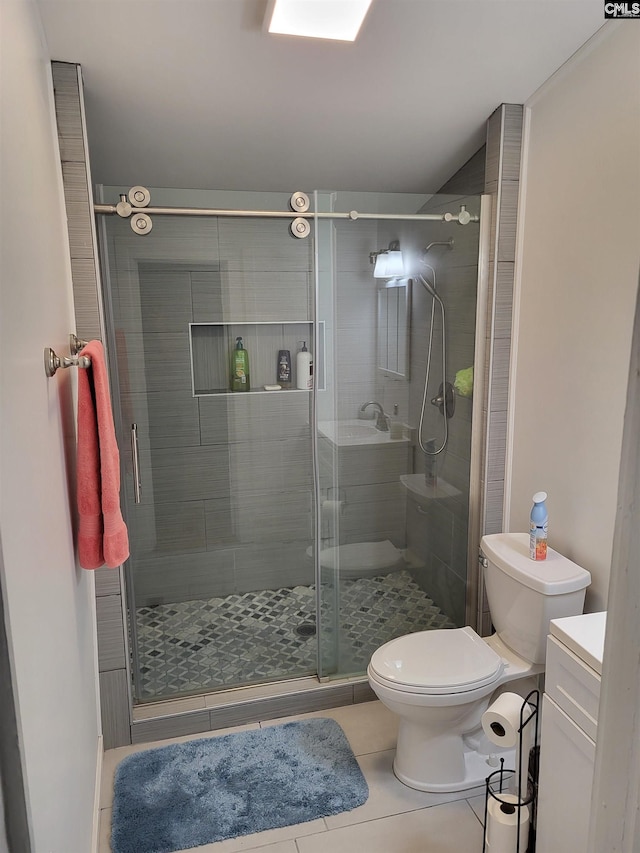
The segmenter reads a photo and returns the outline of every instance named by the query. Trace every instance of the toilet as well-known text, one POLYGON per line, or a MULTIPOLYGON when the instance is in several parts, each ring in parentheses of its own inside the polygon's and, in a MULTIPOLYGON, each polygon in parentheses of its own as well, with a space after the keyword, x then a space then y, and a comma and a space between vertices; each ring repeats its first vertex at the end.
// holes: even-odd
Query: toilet
POLYGON ((481 719, 496 693, 517 689, 517 685, 503 686, 543 672, 549 620, 582 613, 586 589, 591 580, 590 573, 550 548, 546 560, 536 562, 529 558, 529 535, 521 533, 504 533, 484 536, 481 541, 487 598, 496 634, 482 639, 471 627, 418 632, 393 639, 374 651, 367 672, 370 686, 384 705, 400 717, 394 772, 398 779, 414 789, 432 792, 458 792, 483 785, 487 776, 496 769, 496 747, 490 744, 482 732, 481 719))

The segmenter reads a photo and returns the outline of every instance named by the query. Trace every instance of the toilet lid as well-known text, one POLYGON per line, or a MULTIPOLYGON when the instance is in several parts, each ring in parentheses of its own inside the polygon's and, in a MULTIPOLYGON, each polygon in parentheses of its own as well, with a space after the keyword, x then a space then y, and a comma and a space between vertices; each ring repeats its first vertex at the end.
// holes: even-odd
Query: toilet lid
POLYGON ((376 678, 386 685, 409 692, 434 694, 457 693, 478 688, 491 683, 497 679, 504 667, 503 659, 485 643, 473 629, 466 627, 458 629, 425 631, 407 635, 388 642, 377 650, 371 658, 370 668, 376 678))

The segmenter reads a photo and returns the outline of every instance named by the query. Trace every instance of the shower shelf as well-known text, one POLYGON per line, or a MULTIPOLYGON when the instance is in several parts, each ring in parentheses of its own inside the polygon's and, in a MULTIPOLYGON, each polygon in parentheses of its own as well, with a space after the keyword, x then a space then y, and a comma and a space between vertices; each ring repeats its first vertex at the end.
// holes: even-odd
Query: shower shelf
POLYGON ((440 500, 448 498, 457 497, 463 493, 440 477, 435 484, 426 484, 424 474, 405 474, 400 476, 400 481, 407 490, 421 500, 427 499, 431 500, 435 499, 440 500))
POLYGON ((315 378, 320 389, 324 389, 324 322, 318 323, 319 341, 314 342, 314 323, 308 320, 286 321, 189 323, 192 388, 193 396, 236 396, 263 394, 309 393, 308 389, 285 388, 275 391, 266 391, 263 386, 277 384, 277 358, 279 350, 286 349, 290 351, 292 363, 292 383, 295 383, 295 358, 301 341, 305 341, 314 356, 315 378), (237 337, 241 337, 249 356, 251 390, 247 392, 233 392, 229 390, 230 356, 237 337))
POLYGON ((215 396, 216 397, 236 397, 262 395, 290 394, 294 393, 303 394, 309 394, 312 389, 280 388, 282 389, 267 391, 262 387, 257 388, 252 388, 247 392, 233 392, 226 389, 215 389, 209 390, 205 389, 196 391, 194 396, 199 397, 215 396))

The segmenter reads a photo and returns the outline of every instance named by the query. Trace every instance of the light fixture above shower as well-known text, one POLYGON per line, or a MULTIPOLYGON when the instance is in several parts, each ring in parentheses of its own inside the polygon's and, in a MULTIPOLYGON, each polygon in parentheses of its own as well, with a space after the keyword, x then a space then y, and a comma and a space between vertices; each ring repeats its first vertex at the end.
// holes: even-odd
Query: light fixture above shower
POLYGON ((388 249, 370 253, 370 263, 375 264, 373 274, 374 278, 396 279, 405 276, 405 265, 403 256, 400 250, 400 245, 398 241, 392 241, 389 245, 388 249))

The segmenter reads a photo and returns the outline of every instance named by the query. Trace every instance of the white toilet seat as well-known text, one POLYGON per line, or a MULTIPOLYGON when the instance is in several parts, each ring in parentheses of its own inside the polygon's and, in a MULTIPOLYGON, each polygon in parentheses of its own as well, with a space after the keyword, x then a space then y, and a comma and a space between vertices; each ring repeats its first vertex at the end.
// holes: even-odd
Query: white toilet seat
POLYGON ((384 644, 373 654, 369 666, 369 672, 377 683, 389 689, 411 694, 440 696, 464 693, 477 690, 498 681, 504 669, 504 660, 470 627, 457 629, 425 631, 403 636, 384 644))

